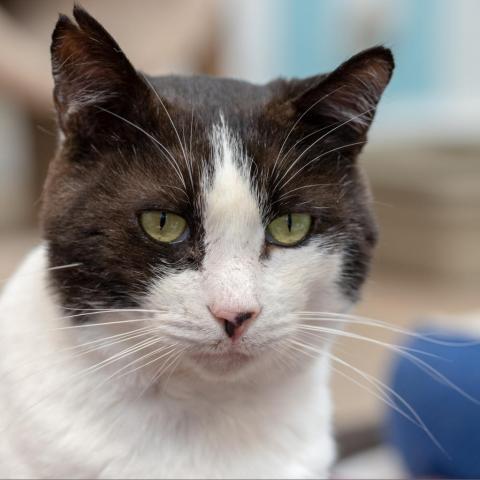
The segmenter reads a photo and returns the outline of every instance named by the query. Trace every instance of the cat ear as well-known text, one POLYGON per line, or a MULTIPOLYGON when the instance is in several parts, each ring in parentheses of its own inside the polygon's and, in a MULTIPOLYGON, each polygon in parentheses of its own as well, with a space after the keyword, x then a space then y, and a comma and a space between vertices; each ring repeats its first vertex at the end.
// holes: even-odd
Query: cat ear
POLYGON ((54 99, 60 126, 65 136, 79 132, 83 137, 93 133, 107 110, 117 115, 123 115, 148 94, 145 84, 111 35, 91 16, 79 6, 75 6, 73 12, 77 25, 64 15, 60 15, 52 35, 51 54, 54 83, 54 99))
POLYGON ((383 47, 375 47, 359 53, 348 60, 328 75, 310 78, 300 82, 299 88, 304 90, 292 101, 297 115, 303 115, 302 121, 317 125, 330 125, 336 129, 335 133, 347 141, 362 138, 366 135, 374 116, 379 101, 384 90, 388 84, 394 68, 394 61, 391 51, 383 47))

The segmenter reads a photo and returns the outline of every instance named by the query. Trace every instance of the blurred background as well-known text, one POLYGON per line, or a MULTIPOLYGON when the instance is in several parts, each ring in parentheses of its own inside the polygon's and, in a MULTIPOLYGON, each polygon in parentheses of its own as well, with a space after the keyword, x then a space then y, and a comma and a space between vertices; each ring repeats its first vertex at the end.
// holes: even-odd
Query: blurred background
MULTIPOLYGON (((480 1, 474 0, 167 0, 157 1, 85 0, 81 2, 115 37, 136 67, 150 73, 203 73, 238 77, 260 83, 277 76, 305 76, 327 71, 360 50, 381 43, 393 49, 398 67, 383 99, 362 158, 372 185, 381 231, 381 239, 372 275, 356 313, 410 329, 422 320, 468 329, 475 328, 461 315, 480 307, 480 29, 480 1)), ((38 241, 37 216, 41 186, 56 144, 49 57, 50 35, 59 12, 70 13, 74 2, 59 0, 0 0, 0 279, 6 279, 23 255, 38 241)), ((366 477, 402 476, 403 468, 394 452, 380 446, 384 404, 364 388, 361 376, 354 382, 336 373, 333 377, 336 412, 335 426, 340 446, 339 475, 366 477)), ((340 339, 338 354, 357 368, 383 381, 388 377, 392 350, 357 339, 340 339)), ((400 341, 394 333, 353 325, 350 331, 386 342, 400 341)), ((343 374, 354 377, 356 372, 346 369, 343 374)))

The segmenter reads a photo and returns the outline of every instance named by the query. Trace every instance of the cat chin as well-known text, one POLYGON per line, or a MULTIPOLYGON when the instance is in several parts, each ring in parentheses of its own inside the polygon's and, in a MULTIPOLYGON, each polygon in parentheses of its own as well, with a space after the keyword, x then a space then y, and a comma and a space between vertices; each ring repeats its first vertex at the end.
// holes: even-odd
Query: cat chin
POLYGON ((204 353, 192 354, 185 358, 184 365, 203 380, 216 382, 220 381, 229 382, 237 382, 243 380, 253 380, 262 375, 267 370, 270 376, 273 372, 271 368, 275 368, 269 353, 265 352, 261 354, 249 355, 243 353, 229 352, 227 353, 204 353))

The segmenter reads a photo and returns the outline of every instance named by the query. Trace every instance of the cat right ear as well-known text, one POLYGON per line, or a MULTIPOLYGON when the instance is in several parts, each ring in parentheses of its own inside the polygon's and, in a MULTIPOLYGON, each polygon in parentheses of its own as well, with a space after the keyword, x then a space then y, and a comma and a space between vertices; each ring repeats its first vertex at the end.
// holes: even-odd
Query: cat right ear
POLYGON ((102 26, 81 7, 75 6, 73 12, 77 25, 65 15, 60 15, 52 35, 51 54, 54 83, 54 100, 60 127, 65 137, 76 134, 86 137, 99 133, 99 126, 110 123, 115 119, 111 114, 106 121, 106 113, 109 112, 122 117, 150 94, 144 80, 138 74, 116 42, 102 26))
POLYGON ((394 67, 394 62, 391 50, 378 46, 363 51, 346 61, 331 73, 297 82, 296 88, 301 93, 292 101, 297 113, 302 116, 304 123, 309 123, 315 126, 320 125, 337 125, 336 129, 331 131, 342 136, 343 144, 364 138, 373 120, 378 103, 384 90, 390 81, 394 67))

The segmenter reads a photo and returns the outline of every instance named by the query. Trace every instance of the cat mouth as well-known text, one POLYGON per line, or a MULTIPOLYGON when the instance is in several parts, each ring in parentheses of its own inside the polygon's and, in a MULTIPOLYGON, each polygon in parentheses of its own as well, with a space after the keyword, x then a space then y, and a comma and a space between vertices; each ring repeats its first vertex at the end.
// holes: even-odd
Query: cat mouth
POLYGON ((190 358, 197 365, 201 365, 203 368, 212 373, 223 374, 231 374, 232 372, 241 370, 254 362, 256 358, 254 355, 233 349, 230 349, 222 351, 206 351, 192 354, 190 358))
POLYGON ((230 350, 229 351, 217 352, 203 352, 192 355, 192 358, 200 362, 213 362, 213 361, 217 362, 227 361, 231 363, 236 363, 234 362, 243 363, 248 362, 254 359, 253 355, 242 352, 230 350))

